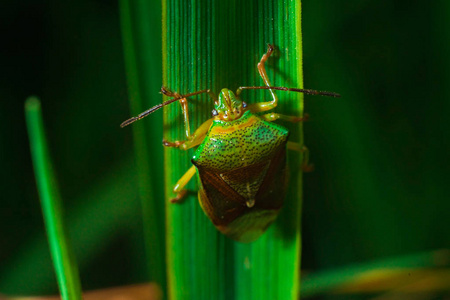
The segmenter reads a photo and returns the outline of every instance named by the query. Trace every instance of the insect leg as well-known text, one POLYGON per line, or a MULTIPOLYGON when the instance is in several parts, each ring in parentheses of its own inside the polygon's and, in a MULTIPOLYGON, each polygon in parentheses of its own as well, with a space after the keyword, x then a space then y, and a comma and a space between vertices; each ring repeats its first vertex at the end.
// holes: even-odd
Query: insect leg
MULTIPOLYGON (((190 139, 191 134, 190 133, 190 127, 189 118, 188 107, 187 98, 181 98, 179 101, 183 112, 184 120, 185 132, 187 139, 190 139)), ((182 97, 181 95, 176 92, 173 92, 164 87, 161 89, 161 93, 169 97, 179 98, 182 97)))
POLYGON ((310 172, 314 170, 314 166, 313 164, 309 164, 309 149, 305 146, 294 142, 288 141, 287 143, 287 147, 290 151, 291 150, 303 153, 303 159, 302 168, 303 172, 310 172))
POLYGON ((179 148, 183 150, 187 150, 200 144, 204 139, 213 121, 213 117, 203 123, 200 127, 195 130, 194 134, 190 136, 188 140, 184 141, 177 141, 171 142, 164 140, 163 141, 163 145, 167 147, 175 147, 179 148))
MULTIPOLYGON (((259 112, 266 111, 272 109, 276 107, 278 102, 278 99, 273 89, 268 88, 272 96, 273 100, 269 102, 265 102, 253 104, 250 105, 249 108, 252 112, 259 112)), ((269 44, 268 45, 268 49, 266 53, 262 57, 260 61, 257 66, 258 71, 266 86, 270 88, 270 83, 265 67, 265 63, 269 57, 270 57, 274 50, 274 46, 269 44)), ((239 88, 235 94, 239 95, 243 89, 239 88)))
POLYGON ((297 122, 301 122, 306 121, 309 119, 309 115, 307 114, 304 115, 304 117, 302 117, 288 116, 276 113, 270 113, 262 115, 260 117, 265 120, 271 122, 279 119, 295 123, 297 122))
MULTIPOLYGON (((269 57, 270 57, 274 50, 274 48, 272 45, 268 44, 268 48, 267 52, 263 55, 260 61, 257 66, 258 70, 258 71, 264 82, 266 86, 270 87, 270 82, 265 69, 265 63, 269 57)), ((270 90, 270 91, 272 95, 273 99, 272 103, 273 107, 276 107, 278 100, 278 99, 273 90, 270 90)))
POLYGON ((186 196, 187 192, 184 188, 196 173, 196 169, 195 166, 192 166, 178 181, 174 187, 173 192, 177 194, 177 196, 176 197, 169 200, 173 203, 179 202, 186 196))

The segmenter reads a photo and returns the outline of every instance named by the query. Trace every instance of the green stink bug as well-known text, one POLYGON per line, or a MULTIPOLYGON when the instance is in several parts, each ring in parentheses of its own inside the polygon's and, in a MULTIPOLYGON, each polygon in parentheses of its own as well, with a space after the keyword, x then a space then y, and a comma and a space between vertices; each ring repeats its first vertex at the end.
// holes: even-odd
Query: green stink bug
MULTIPOLYGON (((308 94, 340 97, 340 94, 311 90, 271 86, 265 69, 265 63, 275 49, 269 44, 268 51, 262 57, 257 67, 266 86, 254 87, 241 87, 234 93, 228 89, 222 89, 217 98, 208 90, 182 95, 170 91, 164 87, 160 91, 173 99, 153 107, 137 116, 122 123, 121 128, 143 118, 164 106, 179 100, 183 111, 187 140, 173 142, 163 141, 164 146, 175 147, 185 150, 198 146, 192 159, 193 166, 183 175, 174 187, 174 191, 177 195, 171 202, 180 201, 188 191, 184 189, 196 172, 200 182, 198 196, 200 206, 219 231, 238 242, 251 242, 259 238, 276 218, 283 204, 287 183, 286 149, 305 152, 306 150, 302 145, 288 141, 289 131, 284 127, 272 122, 279 119, 291 122, 304 122, 305 117, 288 116, 276 113, 255 114, 274 109, 279 101, 274 90, 302 92, 308 94), (193 134, 190 133, 187 97, 207 92, 215 101, 215 107, 212 112, 212 117, 201 125, 193 134), (273 100, 249 105, 240 99, 240 93, 247 89, 269 89, 273 100)), ((304 167, 307 166, 307 151, 305 153, 304 167)))

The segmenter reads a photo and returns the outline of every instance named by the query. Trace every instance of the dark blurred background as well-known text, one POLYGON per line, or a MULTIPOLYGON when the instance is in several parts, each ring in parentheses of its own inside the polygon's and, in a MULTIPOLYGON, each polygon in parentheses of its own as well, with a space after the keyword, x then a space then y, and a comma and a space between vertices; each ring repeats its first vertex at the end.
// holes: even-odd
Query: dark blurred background
MULTIPOLYGON (((449 155, 450 124, 445 118, 450 109, 449 90, 446 85, 450 80, 450 28, 448 24, 450 1, 331 1, 303 1, 304 83, 307 88, 340 92, 343 98, 335 99, 306 96, 305 108, 312 118, 305 126, 305 142, 310 150, 316 171, 306 174, 303 221, 303 270, 313 272, 378 260, 450 247, 449 155)), ((3 125, 0 129, 0 293, 19 294, 57 294, 57 288, 45 237, 42 216, 32 166, 24 116, 24 100, 31 95, 40 96, 49 146, 76 248, 84 290, 146 281, 139 201, 137 197, 131 130, 120 130, 118 125, 129 116, 128 99, 118 5, 117 1, 7 1, 0 3, 1 44, 0 51, 0 115, 3 125)), ((161 44, 161 28, 155 28, 152 37, 157 45, 161 44)), ((160 68, 161 57, 155 57, 155 67, 160 68)))

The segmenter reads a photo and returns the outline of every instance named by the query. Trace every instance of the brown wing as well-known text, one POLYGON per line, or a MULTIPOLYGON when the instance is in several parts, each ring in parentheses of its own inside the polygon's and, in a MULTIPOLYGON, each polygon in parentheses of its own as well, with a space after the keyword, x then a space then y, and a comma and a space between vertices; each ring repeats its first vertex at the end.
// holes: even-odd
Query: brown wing
POLYGON ((199 200, 204 211, 216 226, 228 224, 242 214, 246 207, 246 200, 238 193, 234 190, 217 174, 198 165, 199 175, 202 186, 199 192, 199 200))
POLYGON ((284 143, 277 150, 272 158, 262 163, 247 167, 224 174, 219 174, 201 166, 197 166, 202 186, 199 192, 199 200, 204 211, 216 226, 228 224, 244 214, 257 210, 276 210, 280 209, 283 203, 286 189, 286 147, 284 143), (230 181, 230 178, 236 179, 240 178, 244 180, 243 174, 252 177, 259 175, 261 176, 260 184, 256 191, 254 206, 249 208, 246 203, 248 199, 243 196, 224 180, 230 181), (257 172, 258 170, 263 172, 257 172))
POLYGON ((268 210, 269 209, 280 209, 284 201, 287 185, 286 158, 286 145, 284 142, 277 150, 271 161, 265 177, 255 197, 255 208, 268 210))

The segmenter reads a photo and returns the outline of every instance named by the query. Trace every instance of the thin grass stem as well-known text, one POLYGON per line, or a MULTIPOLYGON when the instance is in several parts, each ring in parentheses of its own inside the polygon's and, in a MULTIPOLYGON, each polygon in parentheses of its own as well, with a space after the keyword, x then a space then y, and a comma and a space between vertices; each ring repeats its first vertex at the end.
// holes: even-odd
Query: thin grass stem
POLYGON ((63 221, 64 219, 62 204, 53 170, 45 136, 40 101, 35 97, 29 97, 25 104, 25 109, 27 125, 36 180, 39 194, 51 253, 60 291, 61 296, 63 300, 77 300, 81 299, 81 285, 76 262, 63 221))

